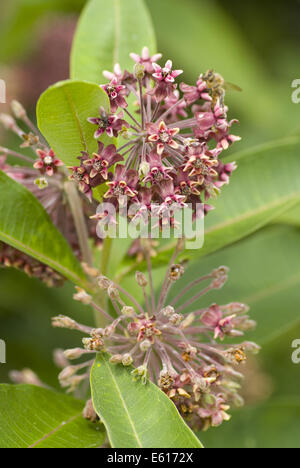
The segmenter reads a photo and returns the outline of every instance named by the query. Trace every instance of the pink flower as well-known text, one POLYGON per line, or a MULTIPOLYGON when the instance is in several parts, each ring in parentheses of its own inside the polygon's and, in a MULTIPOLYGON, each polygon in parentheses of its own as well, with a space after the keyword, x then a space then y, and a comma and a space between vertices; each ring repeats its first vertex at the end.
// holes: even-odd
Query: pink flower
POLYGON ((145 73, 152 74, 154 73, 154 69, 153 64, 158 61, 162 58, 162 54, 156 54, 151 57, 149 51, 148 47, 144 47, 141 56, 137 55, 139 54, 131 53, 130 56, 135 62, 144 66, 145 73))
POLYGON ((33 166, 34 168, 39 170, 42 174, 46 173, 49 177, 53 176, 57 169, 59 167, 63 166, 63 162, 57 158, 55 154, 52 149, 45 151, 38 149, 36 151, 40 159, 36 161, 33 166))
POLYGON ((222 394, 219 394, 215 397, 211 398, 212 402, 205 405, 207 407, 199 408, 198 413, 199 416, 204 419, 210 419, 211 425, 213 427, 217 427, 221 425, 225 421, 230 421, 230 416, 226 413, 230 408, 230 406, 226 404, 226 400, 222 394))
POLYGON ((186 102, 182 99, 180 99, 180 95, 178 90, 175 90, 173 93, 168 96, 165 100, 165 109, 171 109, 168 116, 169 121, 174 122, 178 121, 178 117, 188 118, 187 117, 188 115, 186 111, 186 102))
POLYGON ((205 146, 198 146, 200 147, 193 148, 191 147, 188 152, 186 164, 184 166, 183 171, 188 173, 190 177, 197 176, 198 183, 201 185, 204 183, 206 178, 215 178, 219 175, 214 168, 214 167, 218 166, 218 160, 215 158, 216 154, 215 152, 207 150, 205 146))
POLYGON ((159 183, 163 180, 170 180, 172 179, 169 173, 175 170, 171 167, 167 167, 163 165, 160 155, 155 152, 157 151, 153 150, 149 155, 147 159, 147 160, 149 164, 149 172, 148 174, 143 181, 144 183, 149 182, 155 183, 159 183))
POLYGON ((220 338, 222 341, 226 335, 230 335, 230 333, 233 329, 233 325, 232 321, 236 318, 236 314, 229 316, 224 316, 221 308, 214 303, 202 317, 203 324, 210 328, 214 329, 214 339, 220 338))
POLYGON ((124 97, 125 95, 126 97, 126 87, 123 85, 118 84, 118 82, 117 78, 113 78, 110 83, 105 85, 101 85, 102 89, 106 92, 109 98, 111 107, 111 113, 115 113, 119 107, 124 108, 126 108, 128 105, 124 97))
POLYGON ((179 128, 175 128, 169 129, 166 125, 164 121, 162 121, 158 124, 149 124, 147 128, 148 136, 148 142, 152 142, 157 144, 156 149, 157 153, 161 156, 167 146, 168 146, 174 149, 178 149, 179 144, 172 138, 180 132, 179 128))
POLYGON ((113 181, 107 183, 109 188, 108 192, 104 196, 104 198, 116 198, 124 196, 127 196, 131 198, 136 198, 138 194, 137 189, 138 182, 139 178, 137 172, 134 170, 127 170, 123 165, 117 165, 115 170, 115 174, 113 180, 113 181))
POLYGON ((105 133, 110 137, 118 137, 119 132, 121 131, 123 127, 129 128, 129 124, 123 119, 124 114, 121 112, 117 115, 112 115, 114 114, 107 115, 104 109, 100 107, 100 117, 93 118, 89 118, 88 121, 93 124, 99 126, 94 135, 94 138, 97 139, 105 133))
POLYGON ((208 93, 207 83, 200 77, 197 82, 196 86, 191 86, 184 83, 181 83, 180 88, 181 90, 184 94, 185 101, 188 106, 192 104, 200 99, 202 99, 206 101, 211 101, 212 99, 208 93))
POLYGON ((175 181, 175 193, 181 195, 185 197, 185 201, 189 201, 189 197, 193 195, 197 196, 196 200, 199 201, 199 197, 201 193, 198 189, 199 183, 197 180, 194 180, 188 176, 188 174, 181 169, 177 173, 175 181))
POLYGON ((155 71, 152 75, 155 80, 157 84, 153 91, 149 93, 155 96, 157 102, 160 102, 168 97, 173 93, 177 86, 175 83, 175 79, 181 74, 183 73, 183 70, 172 70, 172 61, 168 60, 166 63, 164 68, 160 67, 158 64, 154 63, 153 67, 155 71))
POLYGON ((171 181, 162 181, 159 186, 159 191, 163 201, 162 210, 162 211, 166 208, 167 210, 169 206, 173 204, 178 204, 182 206, 184 206, 184 201, 185 197, 176 193, 175 190, 173 181, 169 180, 171 181))
POLYGON ((87 159, 82 162, 85 168, 90 170, 89 175, 90 179, 93 179, 99 175, 105 180, 109 179, 108 178, 108 169, 118 162, 123 161, 123 157, 120 154, 116 153, 116 149, 115 145, 110 145, 105 148, 104 143, 98 142, 98 153, 94 153, 92 159, 87 159))
POLYGON ((82 152, 82 157, 79 158, 81 162, 80 166, 76 166, 72 167, 72 173, 70 177, 70 180, 74 180, 78 183, 78 187, 81 192, 86 195, 90 202, 92 202, 92 198, 93 196, 91 183, 89 175, 89 171, 87 169, 83 164, 86 159, 90 159, 88 153, 84 152, 82 152))

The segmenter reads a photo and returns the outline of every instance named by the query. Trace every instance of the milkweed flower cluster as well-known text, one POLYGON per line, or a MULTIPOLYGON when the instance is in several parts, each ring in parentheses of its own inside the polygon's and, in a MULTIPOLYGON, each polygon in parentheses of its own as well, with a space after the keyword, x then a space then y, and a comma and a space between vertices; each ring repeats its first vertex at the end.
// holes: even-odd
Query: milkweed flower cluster
POLYGON ((231 127, 238 120, 228 120, 228 107, 224 104, 225 88, 223 77, 210 71, 201 75, 193 87, 184 83, 178 84, 178 79, 184 71, 175 69, 169 59, 163 67, 156 63, 162 58, 161 54, 150 56, 148 48, 144 48, 140 56, 134 53, 130 55, 135 63, 134 72, 122 71, 120 65, 116 64, 113 72, 103 72, 109 83, 101 86, 109 98, 111 110, 108 115, 103 108, 99 109, 99 115, 90 117, 88 122, 96 127, 94 136, 97 140, 104 134, 110 137, 123 137, 124 144, 117 148, 112 143, 106 147, 99 141, 99 151, 92 155, 84 152, 80 158, 80 165, 73 167, 71 178, 78 182, 80 190, 92 201, 93 189, 103 184, 108 186, 103 198, 114 204, 117 209, 121 208, 119 201, 120 197, 126 195, 132 205, 140 204, 142 214, 145 206, 149 212, 154 204, 167 208, 174 203, 181 206, 188 204, 194 207, 194 216, 198 215, 194 206, 201 203, 205 205, 200 215, 206 214, 212 207, 205 203, 212 197, 219 193, 221 187, 229 182, 229 178, 236 167, 235 163, 223 163, 221 157, 223 151, 240 138, 231 133, 231 127), (136 101, 136 109, 132 110, 130 104, 132 95, 136 101))
MULTIPOLYGON (((151 262, 148 255, 149 276, 140 272, 136 272, 136 282, 143 292, 144 298, 144 306, 120 286, 103 276, 98 276, 98 286, 105 291, 115 310, 116 318, 112 318, 105 310, 98 306, 84 290, 78 288, 74 298, 83 303, 91 306, 109 321, 105 328, 95 329, 84 326, 65 316, 60 316, 53 319, 53 326, 81 331, 85 336, 82 341, 83 347, 64 351, 64 357, 71 361, 100 352, 106 352, 111 355, 110 362, 114 364, 132 368, 132 378, 146 384, 149 379, 160 387, 174 403, 183 417, 195 428, 206 429, 211 426, 217 426, 230 418, 228 411, 231 404, 239 405, 244 403, 238 393, 243 376, 236 368, 246 361, 246 352, 256 352, 260 349, 256 344, 243 341, 235 345, 225 343, 225 337, 240 338, 245 332, 254 328, 255 324, 247 315, 248 307, 240 302, 193 309, 193 304, 210 291, 222 288, 227 279, 228 268, 221 267, 194 281, 179 292, 173 300, 168 300, 171 289, 184 275, 183 265, 173 263, 178 255, 174 254, 169 267, 158 300, 154 294, 151 269, 151 262)), ((88 362, 77 365, 67 365, 60 375, 60 383, 72 392, 88 377, 94 360, 89 358, 88 362)))

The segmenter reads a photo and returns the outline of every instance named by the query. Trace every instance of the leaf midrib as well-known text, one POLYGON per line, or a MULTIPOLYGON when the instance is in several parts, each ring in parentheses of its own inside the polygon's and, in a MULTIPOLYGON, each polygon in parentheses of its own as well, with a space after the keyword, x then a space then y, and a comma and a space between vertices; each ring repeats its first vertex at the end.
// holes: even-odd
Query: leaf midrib
MULTIPOLYGON (((131 417, 125 401, 122 395, 121 391, 113 374, 110 367, 107 363, 108 362, 104 361, 106 369, 108 369, 109 373, 114 384, 118 394, 122 403, 130 425, 132 427, 133 433, 137 441, 139 448, 143 448, 142 442, 141 441, 136 430, 134 423, 131 417)), ((108 433, 110 436, 110 432, 107 425, 105 424, 108 433)), ((112 443, 113 443, 112 439, 113 438, 109 437, 112 443)))
POLYGON ((29 255, 50 266, 57 271, 59 271, 64 276, 79 285, 84 283, 83 280, 68 269, 54 260, 35 250, 27 245, 23 244, 22 242, 7 234, 0 230, 0 237, 2 241, 7 241, 8 244, 13 245, 18 248, 23 252, 29 255))
POLYGON ((80 120, 77 113, 71 97, 65 88, 62 88, 64 94, 68 102, 71 109, 71 111, 73 115, 75 123, 78 128, 79 133, 81 142, 83 147, 85 151, 88 151, 88 147, 86 139, 85 139, 83 130, 81 125, 80 120))
POLYGON ((78 413, 65 422, 63 422, 60 424, 55 428, 53 430, 46 434, 37 441, 28 447, 29 449, 37 447, 38 445, 46 440, 56 433, 61 429, 67 427, 67 425, 71 423, 79 417, 83 416, 80 414, 82 413, 78 413))

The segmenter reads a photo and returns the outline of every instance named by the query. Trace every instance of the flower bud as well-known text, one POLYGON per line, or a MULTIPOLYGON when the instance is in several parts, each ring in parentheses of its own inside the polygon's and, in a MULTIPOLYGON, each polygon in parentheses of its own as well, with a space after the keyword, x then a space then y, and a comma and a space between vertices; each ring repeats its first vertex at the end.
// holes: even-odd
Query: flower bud
POLYGON ((184 316, 174 313, 176 314, 174 314, 169 318, 169 322, 173 325, 176 326, 180 325, 181 321, 182 323, 183 317, 184 316))
POLYGON ((64 368, 68 366, 68 364, 69 364, 64 351, 60 349, 56 349, 53 353, 53 357, 55 365, 59 368, 64 368))
POLYGON ((94 409, 92 399, 88 400, 83 411, 83 418, 90 421, 94 423, 98 421, 100 419, 94 409))
POLYGON ((86 351, 81 348, 75 348, 73 349, 69 349, 64 351, 64 355, 66 359, 71 360, 75 360, 80 358, 85 352, 86 351))
POLYGON ((122 315, 128 316, 129 317, 133 317, 135 315, 135 311, 133 307, 128 306, 124 306, 121 311, 122 315))
POLYGON ((212 282, 212 288, 217 289, 221 289, 227 281, 228 277, 229 268, 225 267, 226 266, 222 266, 212 272, 212 276, 214 279, 212 282))
POLYGON ((86 293, 86 291, 78 287, 76 287, 77 293, 73 295, 73 299, 82 303, 85 305, 90 305, 92 302, 92 297, 86 293))
POLYGON ((166 317, 168 318, 172 317, 175 313, 175 309, 171 306, 168 306, 163 309, 162 309, 161 313, 166 317))
POLYGON ((141 163, 139 169, 139 175, 142 177, 147 177, 150 171, 150 164, 147 162, 145 161, 141 163))
POLYGON ((143 273, 137 271, 135 277, 136 281, 140 287, 144 288, 147 287, 148 283, 148 281, 146 277, 143 273))
POLYGON ((112 356, 111 357, 109 361, 110 363, 114 364, 118 364, 122 363, 123 356, 121 354, 117 354, 112 356))
POLYGON ((12 129, 16 127, 16 123, 13 117, 12 117, 8 114, 3 114, 5 113, 1 114, 0 115, 0 123, 2 123, 7 130, 12 129))
POLYGON ((83 338, 82 342, 86 350, 91 351, 98 352, 102 351, 104 346, 104 342, 99 338, 83 338))
POLYGON ((255 343, 253 342, 244 342, 242 346, 245 351, 250 352, 254 354, 258 354, 261 350, 261 347, 255 343))
POLYGON ((118 290, 116 286, 112 283, 111 283, 107 291, 109 296, 111 300, 115 301, 119 301, 120 299, 119 291, 118 290))
POLYGON ((48 182, 46 178, 44 177, 39 177, 41 178, 37 178, 34 182, 35 185, 38 186, 39 189, 42 190, 48 187, 48 182))
POLYGON ((11 103, 11 108, 13 113, 17 119, 23 119, 27 114, 23 106, 18 101, 14 100, 11 103))
POLYGON ((41 387, 45 386, 43 384, 35 373, 30 369, 25 369, 20 372, 18 371, 11 371, 9 375, 12 381, 17 384, 25 384, 37 386, 41 387))
POLYGON ((60 382, 63 381, 67 380, 71 377, 75 375, 78 369, 76 366, 68 366, 60 373, 58 377, 60 382))
POLYGON ((195 316, 192 312, 191 314, 187 315, 182 322, 180 328, 186 328, 190 327, 193 323, 196 317, 195 316))
POLYGON ((146 366, 144 365, 142 365, 132 371, 131 373, 136 379, 141 378, 142 383, 144 386, 147 382, 148 371, 146 366))
POLYGON ((142 352, 146 352, 152 345, 150 341, 147 339, 143 340, 140 344, 140 349, 142 352))
POLYGON ((99 276, 97 279, 99 287, 104 290, 108 290, 108 289, 112 283, 107 277, 103 276, 99 276))
POLYGON ((128 353, 126 354, 124 354, 122 358, 122 364, 125 366, 130 366, 133 362, 133 360, 130 354, 128 353))
POLYGON ((66 316, 60 315, 59 316, 52 318, 52 326, 58 328, 75 329, 77 329, 78 325, 74 320, 66 316))
POLYGON ((138 63, 137 62, 134 66, 134 76, 137 80, 141 81, 144 77, 145 75, 145 69, 143 65, 144 64, 138 63))
POLYGON ((170 281, 175 282, 179 280, 184 274, 184 270, 185 271, 183 266, 179 264, 177 264, 171 266, 169 277, 170 281))

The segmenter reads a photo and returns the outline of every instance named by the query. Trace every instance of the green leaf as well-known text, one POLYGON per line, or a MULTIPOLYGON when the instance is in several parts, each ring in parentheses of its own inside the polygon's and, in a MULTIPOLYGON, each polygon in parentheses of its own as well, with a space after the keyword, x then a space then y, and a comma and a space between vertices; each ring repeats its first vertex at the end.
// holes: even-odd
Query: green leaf
POLYGON ((275 222, 296 226, 300 226, 300 206, 298 203, 296 206, 289 210, 287 210, 278 217, 275 221, 275 222))
MULTIPOLYGON (((223 188, 222 192, 216 201, 208 201, 216 208, 204 219, 205 229, 204 247, 198 250, 186 250, 182 256, 187 259, 201 258, 242 239, 267 225, 298 204, 300 199, 300 179, 298 175, 300 171, 300 139, 295 137, 267 144, 236 154, 234 158, 239 167, 232 176, 229 186, 223 188)), ((163 247, 161 251, 162 259, 169 255, 174 248, 174 240, 169 246, 163 247)), ((159 255, 154 262, 158 267, 162 264, 161 260, 159 255)), ((224 159, 228 163, 231 158, 224 159)))
POLYGON ((242 409, 234 413, 230 422, 224 424, 219 428, 210 430, 206 433, 200 434, 208 448, 300 448, 299 437, 300 398, 286 398, 282 399, 275 399, 269 402, 252 407, 242 409))
POLYGON ((110 364, 108 355, 99 354, 92 371, 91 382, 94 406, 106 428, 111 445, 117 448, 200 448, 202 445, 180 416, 175 406, 167 396, 157 387, 149 382, 145 386, 138 382, 134 382, 130 369, 110 364))
POLYGON ((238 165, 238 169, 232 178, 232 182, 225 189, 215 204, 215 209, 205 221, 205 246, 200 252, 200 257, 215 251, 225 246, 237 241, 263 227, 289 208, 297 204, 300 198, 300 179, 298 175, 300 171, 300 161, 299 157, 300 147, 300 138, 295 138, 289 139, 260 146, 241 153, 235 156, 238 165))
POLYGON ((9 177, 0 170, 0 240, 12 246, 30 256, 51 267, 76 284, 83 284, 86 280, 80 264, 76 258, 66 240, 53 224, 49 216, 40 203, 26 188, 9 177))
POLYGON ((112 71, 116 63, 120 64, 122 68, 132 72, 134 63, 128 55, 132 52, 140 53, 143 47, 148 46, 152 54, 156 49, 155 37, 150 16, 142 0, 112 0, 108 2, 104 0, 90 0, 83 12, 74 40, 71 58, 71 78, 76 79, 83 79, 99 83, 103 81, 102 71, 107 70, 112 71))
MULTIPOLYGON (((239 118, 241 122, 242 143, 249 147, 249 137, 254 144, 268 139, 277 138, 288 134, 298 121, 299 110, 290 98, 290 83, 286 84, 285 78, 282 84, 268 69, 267 61, 263 61, 253 45, 250 33, 243 29, 251 15, 243 10, 245 18, 234 14, 227 9, 223 2, 207 0, 147 0, 157 34, 160 52, 164 53, 166 57, 174 60, 175 67, 185 71, 182 80, 190 84, 194 84, 199 74, 209 69, 213 69, 222 74, 227 81, 237 84, 243 89, 242 93, 231 91, 227 93, 226 102, 235 109, 235 117, 239 118), (271 114, 273 119, 268 119, 271 114)), ((264 21, 262 13, 259 20, 264 21)))
POLYGON ((81 151, 87 151, 91 154, 98 150, 97 142, 94 138, 95 126, 86 120, 90 117, 95 117, 99 115, 99 108, 102 107, 109 113, 109 100, 105 92, 98 85, 91 83, 79 81, 62 81, 46 90, 40 97, 37 108, 37 113, 38 125, 40 130, 57 155, 67 166, 78 165, 78 161, 81 151))
POLYGON ((299 232, 297 228, 286 226, 272 226, 242 242, 202 259, 201 263, 194 261, 187 270, 184 276, 176 286, 176 290, 171 291, 170 298, 174 297, 184 286, 195 279, 221 265, 227 265, 230 269, 228 283, 221 290, 211 292, 193 305, 192 310, 209 306, 214 302, 225 304, 236 301, 245 303, 250 306, 250 315, 257 323, 257 328, 247 334, 247 338, 262 345, 284 333, 290 327, 299 322, 299 295, 300 273, 299 232))
POLYGON ((105 432, 102 425, 88 422, 82 418, 83 403, 71 397, 41 388, 27 385, 14 386, 10 385, 0 385, 0 448, 99 448, 104 444, 105 432))

